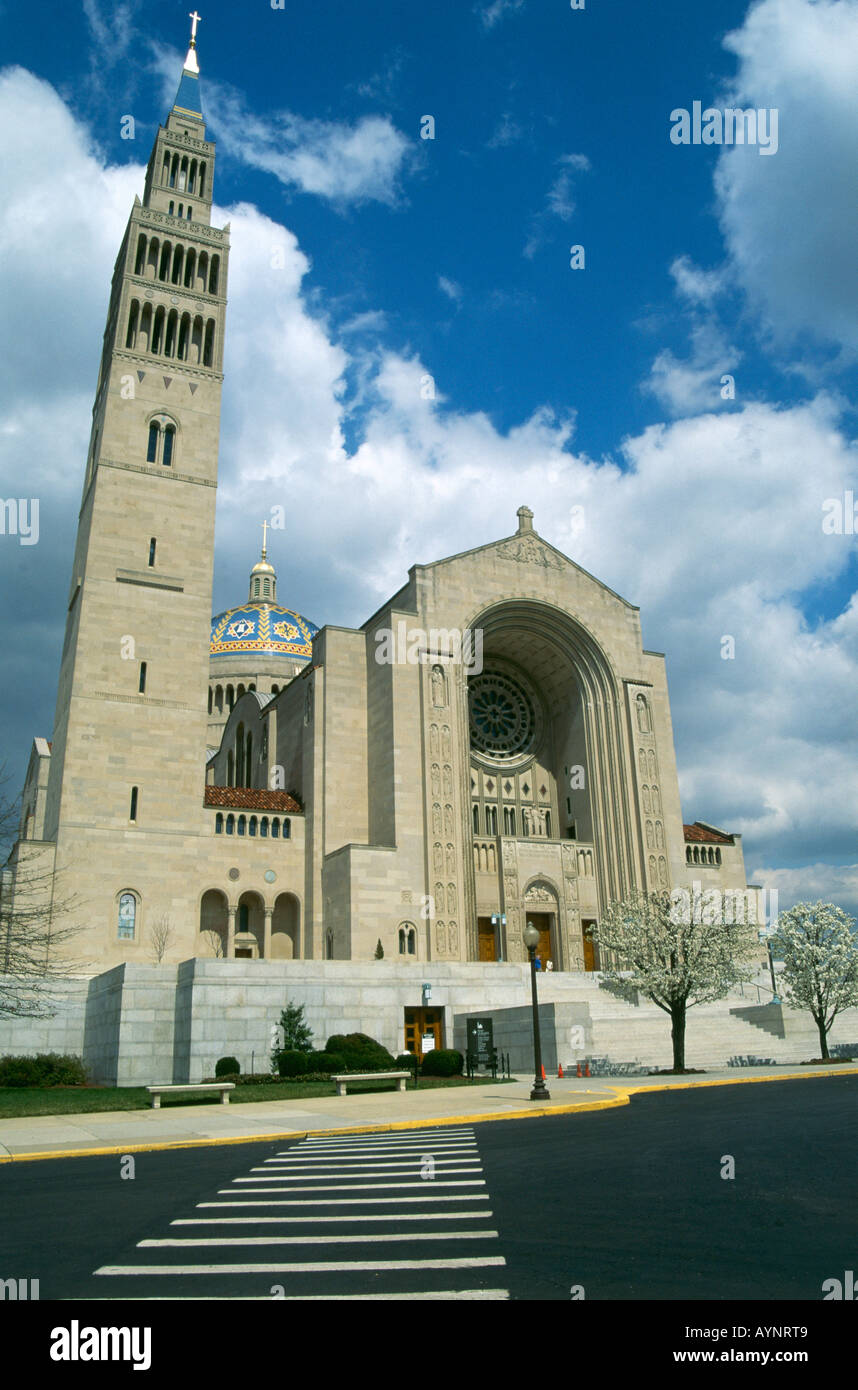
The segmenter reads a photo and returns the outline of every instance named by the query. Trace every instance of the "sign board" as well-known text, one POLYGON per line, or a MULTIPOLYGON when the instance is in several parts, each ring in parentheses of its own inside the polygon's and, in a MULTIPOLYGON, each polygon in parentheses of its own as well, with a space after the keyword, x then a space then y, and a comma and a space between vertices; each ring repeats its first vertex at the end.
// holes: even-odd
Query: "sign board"
POLYGON ((466 1025, 467 1031, 467 1049, 474 1062, 478 1066, 490 1067, 494 1048, 493 1041, 493 1020, 489 1018, 469 1018, 466 1025))
POLYGON ((435 1050, 435 1037, 433 1032, 428 1032, 423 1034, 422 1039, 422 1051, 424 1055, 429 1052, 435 1050))

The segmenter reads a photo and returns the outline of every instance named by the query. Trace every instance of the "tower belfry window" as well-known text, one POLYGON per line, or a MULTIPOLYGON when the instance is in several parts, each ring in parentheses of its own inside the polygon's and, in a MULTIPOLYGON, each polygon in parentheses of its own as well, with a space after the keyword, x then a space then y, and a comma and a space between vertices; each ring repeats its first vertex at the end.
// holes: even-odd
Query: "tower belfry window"
POLYGON ((145 661, 140 663, 139 681, 138 688, 139 693, 145 693, 147 672, 147 664, 145 661))
POLYGON ((160 429, 158 423, 154 422, 149 425, 147 454, 146 458, 147 462, 152 463, 156 462, 160 429))

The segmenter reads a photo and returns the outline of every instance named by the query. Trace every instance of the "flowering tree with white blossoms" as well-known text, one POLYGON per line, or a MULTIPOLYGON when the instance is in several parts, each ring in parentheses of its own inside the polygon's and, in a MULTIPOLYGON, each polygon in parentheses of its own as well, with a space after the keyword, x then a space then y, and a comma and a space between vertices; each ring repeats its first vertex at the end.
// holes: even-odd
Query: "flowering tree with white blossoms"
POLYGON ((772 945, 784 961, 782 979, 786 988, 786 1001, 793 1008, 810 1010, 818 1029, 822 1059, 829 1059, 827 1036, 837 1014, 850 1007, 858 1006, 858 937, 854 935, 855 920, 838 907, 818 901, 814 904, 801 903, 779 915, 772 945))
POLYGON ((636 988, 670 1016, 674 1071, 685 1071, 685 1039, 687 1010, 694 1005, 722 999, 733 985, 749 978, 750 973, 742 964, 755 950, 754 935, 745 922, 733 923, 731 915, 702 907, 701 893, 682 894, 682 905, 668 891, 647 894, 637 890, 623 900, 612 903, 592 932, 602 951, 611 951, 615 962, 601 969, 604 976, 622 989, 636 988))

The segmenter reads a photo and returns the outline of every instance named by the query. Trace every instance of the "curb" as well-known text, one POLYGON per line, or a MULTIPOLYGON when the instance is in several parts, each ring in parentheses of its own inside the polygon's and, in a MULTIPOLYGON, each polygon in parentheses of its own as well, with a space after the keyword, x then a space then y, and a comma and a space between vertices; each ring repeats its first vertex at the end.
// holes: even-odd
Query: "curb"
POLYGON ((110 1156, 181 1149, 298 1140, 307 1138, 378 1133, 456 1125, 539 1118, 620 1108, 630 1105, 634 1094, 767 1083, 858 1074, 858 1067, 848 1070, 839 1067, 830 1071, 811 1071, 774 1076, 730 1078, 636 1086, 606 1086, 615 1093, 613 1099, 548 1106, 526 1110, 437 1117, 344 1127, 285 1131, 258 1135, 165 1141, 94 1148, 44 1151, 14 1154, 6 1150, 0 1154, 0 1164, 95 1156, 110 1156))

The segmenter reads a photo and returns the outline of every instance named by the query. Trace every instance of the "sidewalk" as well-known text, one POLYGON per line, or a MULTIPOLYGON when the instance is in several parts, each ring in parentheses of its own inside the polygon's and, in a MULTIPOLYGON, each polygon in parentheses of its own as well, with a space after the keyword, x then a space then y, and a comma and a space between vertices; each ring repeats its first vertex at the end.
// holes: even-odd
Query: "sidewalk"
POLYGON ((469 1123, 599 1110, 628 1105, 635 1094, 655 1090, 772 1081, 858 1073, 858 1065, 731 1069, 706 1072, 698 1076, 606 1078, 548 1078, 549 1102, 530 1101, 531 1079, 469 1088, 434 1089, 251 1103, 188 1105, 172 1102, 162 1109, 0 1119, 0 1163, 31 1159, 115 1153, 210 1144, 295 1139, 311 1134, 469 1123))

